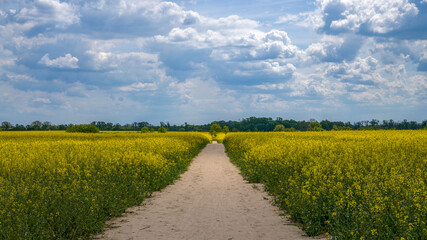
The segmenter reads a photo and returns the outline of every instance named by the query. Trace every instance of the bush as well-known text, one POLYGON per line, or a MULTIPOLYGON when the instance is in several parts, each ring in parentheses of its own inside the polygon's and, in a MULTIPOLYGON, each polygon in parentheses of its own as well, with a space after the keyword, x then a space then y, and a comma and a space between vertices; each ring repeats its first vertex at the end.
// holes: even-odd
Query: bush
POLYGON ((309 125, 309 131, 324 131, 324 130, 321 125, 320 123, 316 122, 311 122, 309 125))
POLYGON ((141 133, 149 133, 150 132, 149 128, 145 126, 145 128, 144 126, 141 130, 141 133))
POLYGON ((71 123, 71 125, 67 127, 66 132, 73 132, 90 133, 98 133, 99 131, 99 129, 95 126, 90 124, 72 125, 71 123))
POLYGON ((2 131, 2 128, 0 126, 0 131, 2 131))
POLYGON ((222 130, 219 124, 212 124, 209 133, 210 131, 210 133, 214 138, 214 134, 216 136, 217 133, 222 132, 222 130))
POLYGON ((285 130, 283 131, 288 132, 295 132, 296 130, 296 129, 292 127, 290 128, 285 128, 285 130))
POLYGON ((280 124, 279 124, 277 125, 276 125, 273 131, 276 132, 280 132, 285 131, 285 129, 284 125, 280 124))
POLYGON ((343 126, 337 127, 337 125, 333 125, 333 126, 332 130, 335 131, 348 131, 352 130, 352 128, 348 126, 343 126))
POLYGON ((223 133, 226 134, 229 132, 229 128, 226 126, 224 126, 223 129, 223 133))
POLYGON ((159 133, 166 133, 167 131, 167 129, 166 128, 162 126, 162 128, 161 126, 158 130, 159 133))

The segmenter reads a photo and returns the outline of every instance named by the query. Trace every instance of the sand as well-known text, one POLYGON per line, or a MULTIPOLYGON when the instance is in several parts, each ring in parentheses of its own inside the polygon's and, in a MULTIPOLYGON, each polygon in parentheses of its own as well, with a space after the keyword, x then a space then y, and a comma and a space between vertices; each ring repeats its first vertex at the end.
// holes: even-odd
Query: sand
POLYGON ((303 231, 279 215, 279 211, 271 203, 266 193, 262 190, 262 186, 247 183, 243 179, 238 170, 230 161, 224 151, 224 145, 215 143, 209 145, 195 158, 187 171, 173 184, 158 192, 154 193, 152 197, 144 201, 143 205, 131 208, 123 217, 117 218, 109 223, 116 227, 107 229, 104 233, 96 237, 96 239, 132 240, 141 239, 147 240, 180 239, 192 239, 196 240, 213 239, 230 240, 271 239, 311 239, 305 235, 303 231))

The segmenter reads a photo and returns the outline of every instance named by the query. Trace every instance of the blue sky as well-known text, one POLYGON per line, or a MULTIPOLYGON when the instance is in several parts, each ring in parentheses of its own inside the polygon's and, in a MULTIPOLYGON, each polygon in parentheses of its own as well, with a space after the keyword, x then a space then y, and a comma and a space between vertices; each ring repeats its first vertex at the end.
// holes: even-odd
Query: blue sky
POLYGON ((427 0, 382 0, 370 1, 348 0, 318 0, 314 1, 280 0, 255 1, 195 0, 166 2, 154 0, 33 0, 0 0, 0 121, 27 124, 36 120, 57 123, 87 123, 93 121, 104 121, 119 123, 146 121, 155 124, 162 121, 178 124, 186 122, 198 124, 219 120, 236 120, 252 116, 280 117, 287 119, 306 120, 310 119, 352 121, 376 119, 412 120, 421 121, 427 118, 427 0))

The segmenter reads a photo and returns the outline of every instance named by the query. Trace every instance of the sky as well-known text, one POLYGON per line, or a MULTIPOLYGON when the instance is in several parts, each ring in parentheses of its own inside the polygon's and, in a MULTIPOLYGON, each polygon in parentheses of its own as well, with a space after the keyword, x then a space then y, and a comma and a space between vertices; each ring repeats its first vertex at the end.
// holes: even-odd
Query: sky
POLYGON ((401 121, 405 119, 421 122, 427 118, 427 0, 268 0, 264 1, 246 0, 184 0, 178 1, 140 0, 0 0, 0 121, 23 124, 28 124, 35 120, 46 121, 56 124, 101 121, 117 123, 146 122, 157 124, 161 121, 173 124, 203 124, 218 120, 237 120, 252 116, 304 120, 358 121, 376 119, 401 121))

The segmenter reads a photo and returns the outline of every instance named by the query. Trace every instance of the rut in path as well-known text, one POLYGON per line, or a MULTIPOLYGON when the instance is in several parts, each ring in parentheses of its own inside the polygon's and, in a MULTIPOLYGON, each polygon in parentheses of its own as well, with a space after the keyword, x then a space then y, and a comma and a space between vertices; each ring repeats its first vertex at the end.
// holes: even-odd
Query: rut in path
POLYGON ((193 161, 186 172, 174 184, 170 185, 160 192, 154 193, 153 197, 145 200, 144 205, 129 209, 131 213, 127 214, 123 217, 115 219, 113 225, 118 227, 109 229, 100 235, 101 239, 127 240, 134 239, 154 240, 173 239, 192 239, 196 240, 213 239, 229 240, 272 239, 311 239, 303 236, 304 232, 297 227, 289 224, 287 220, 279 216, 269 201, 265 200, 266 194, 244 181, 238 170, 230 161, 225 153, 223 144, 209 144, 193 161))

